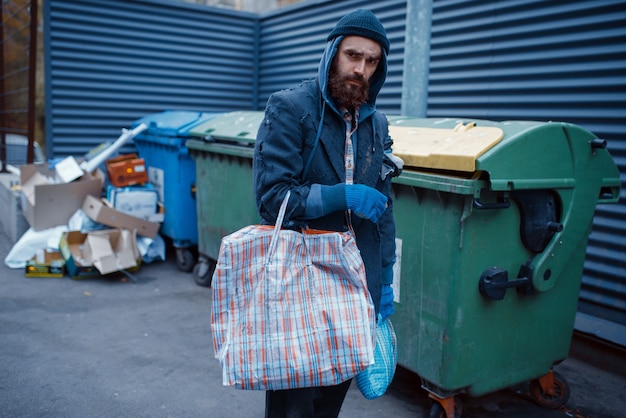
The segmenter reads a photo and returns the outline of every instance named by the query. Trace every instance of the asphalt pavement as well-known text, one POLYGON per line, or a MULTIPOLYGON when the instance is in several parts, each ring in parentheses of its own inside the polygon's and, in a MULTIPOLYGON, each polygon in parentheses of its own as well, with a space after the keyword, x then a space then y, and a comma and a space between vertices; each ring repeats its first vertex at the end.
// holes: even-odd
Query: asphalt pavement
MULTIPOLYGON (((211 289, 197 286, 191 274, 178 271, 172 252, 166 261, 143 265, 133 277, 117 274, 111 277, 77 281, 67 278, 25 278, 22 270, 0 266, 0 417, 217 417, 264 417, 264 392, 237 390, 222 386, 220 364, 214 359, 210 329, 210 311, 211 289)), ((599 362, 577 357, 569 357, 555 368, 569 383, 571 395, 565 406, 555 410, 543 409, 530 400, 526 383, 478 398, 460 396, 463 406, 463 417, 541 417, 620 418, 626 416, 626 376, 592 365, 599 362)), ((431 403, 416 374, 399 367, 394 381, 386 394, 375 400, 366 400, 353 383, 340 414, 340 418, 428 417, 431 403)), ((10 250, 9 240, 0 234, 0 255, 3 261, 10 250)))

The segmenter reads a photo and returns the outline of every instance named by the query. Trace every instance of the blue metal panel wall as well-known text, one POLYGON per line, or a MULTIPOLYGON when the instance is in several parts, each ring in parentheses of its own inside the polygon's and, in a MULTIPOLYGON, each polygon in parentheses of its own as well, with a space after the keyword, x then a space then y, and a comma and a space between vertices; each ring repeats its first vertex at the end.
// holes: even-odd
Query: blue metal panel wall
MULTIPOLYGON (((261 15, 259 22, 255 15, 156 0, 102 1, 49 0, 46 5, 47 67, 47 139, 53 141, 55 156, 79 152, 119 135, 119 129, 140 116, 166 109, 228 110, 235 109, 262 109, 270 93, 315 76, 327 34, 342 15, 355 8, 370 8, 380 17, 391 39, 389 76, 378 100, 378 108, 389 114, 399 114, 401 101, 406 2, 397 0, 373 2, 351 0, 333 1, 311 0, 261 15)), ((461 117, 498 120, 519 119, 571 121, 608 140, 609 147, 626 181, 626 0, 553 1, 543 0, 434 0, 428 98, 428 117, 461 117)), ((626 325, 626 194, 625 184, 620 203, 598 208, 587 253, 580 303, 580 311, 626 325)))
POLYGON ((384 112, 398 114, 400 110, 400 96, 401 92, 406 1, 392 0, 373 2, 350 0, 352 1, 309 1, 269 13, 261 16, 259 78, 259 95, 258 108, 263 108, 270 94, 277 90, 293 86, 302 81, 316 76, 320 59, 326 44, 326 38, 339 19, 348 12, 360 8, 370 9, 378 16, 386 29, 391 43, 388 77, 377 102, 378 108, 384 112))
MULTIPOLYGON (((626 41, 626 2, 601 0, 562 2, 539 0, 434 0, 429 81, 428 117, 462 117, 497 120, 518 119, 569 121, 580 125, 609 141, 609 148, 622 173, 626 173, 626 41)), ((401 101, 406 1, 387 1, 373 3, 361 1, 310 1, 264 15, 261 20, 260 86, 258 107, 262 108, 267 98, 273 91, 296 84, 303 79, 314 77, 326 36, 338 19, 348 11, 359 7, 370 8, 378 15, 389 33, 391 47, 389 76, 379 98, 378 108, 390 114, 399 114, 401 101)), ((624 197, 618 205, 607 205, 598 208, 589 244, 581 293, 581 310, 626 324, 626 206, 624 197)))
POLYGON ((583 126, 608 141, 608 147, 622 173, 622 197, 619 204, 598 207, 587 253, 579 309, 584 312, 626 325, 626 199, 626 58, 626 1, 601 0, 560 2, 541 0, 434 0, 433 11, 428 117, 457 116, 496 120, 516 119, 568 121, 583 126))
POLYGON ((258 20, 257 15, 164 0, 50 0, 45 3, 46 51, 46 132, 49 156, 81 155, 98 144, 118 138, 121 128, 127 127, 139 117, 169 109, 219 111, 251 108, 255 83, 255 42, 258 20))

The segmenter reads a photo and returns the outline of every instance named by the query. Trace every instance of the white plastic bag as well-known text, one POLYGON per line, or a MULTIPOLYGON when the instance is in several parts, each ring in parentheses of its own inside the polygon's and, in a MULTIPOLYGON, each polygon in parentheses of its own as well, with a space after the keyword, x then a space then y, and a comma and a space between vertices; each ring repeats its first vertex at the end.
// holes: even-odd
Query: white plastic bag
POLYGON ((143 263, 149 264, 155 261, 166 261, 166 252, 165 243, 162 237, 158 234, 153 238, 142 236, 137 236, 137 247, 139 251, 142 256, 143 263))
POLYGON ((31 259, 35 255, 37 250, 42 249, 58 250, 59 246, 59 242, 62 234, 69 229, 64 225, 37 231, 30 227, 14 245, 4 260, 5 264, 10 268, 16 269, 25 267, 27 261, 31 259))

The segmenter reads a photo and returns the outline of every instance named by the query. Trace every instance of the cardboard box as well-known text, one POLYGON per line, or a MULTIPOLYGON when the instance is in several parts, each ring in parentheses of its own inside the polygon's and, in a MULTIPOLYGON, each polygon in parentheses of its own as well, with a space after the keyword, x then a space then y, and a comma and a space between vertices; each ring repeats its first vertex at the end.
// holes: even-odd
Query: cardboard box
POLYGON ((76 181, 69 183, 55 184, 51 183, 55 177, 55 171, 48 169, 47 164, 29 164, 20 167, 21 197, 22 212, 30 226, 35 230, 41 230, 61 225, 66 225, 73 214, 82 207, 86 195, 100 196, 103 187, 104 179, 103 173, 97 169, 93 174, 86 174, 76 181))
POLYGON ((107 191, 107 199, 113 208, 121 212, 131 215, 153 222, 163 222, 163 213, 159 213, 160 208, 159 203, 158 191, 150 184, 139 186, 132 186, 121 188, 120 187, 108 186, 107 191))
POLYGON ((25 267, 25 277, 51 277, 60 278, 65 276, 65 262, 60 252, 58 251, 48 251, 44 249, 38 249, 32 259, 27 261, 25 267))
POLYGON ((63 234, 59 245, 59 249, 63 257, 68 275, 73 279, 81 279, 100 276, 123 270, 133 272, 138 270, 141 263, 141 257, 136 245, 136 235, 129 230, 115 229, 92 231, 85 234, 79 231, 70 231, 63 234))
POLYGON ((153 238, 159 232, 160 224, 142 219, 116 210, 106 204, 104 200, 87 195, 83 203, 82 209, 85 214, 94 221, 114 228, 126 229, 132 231, 136 231, 137 234, 153 238))
POLYGON ((69 183, 74 181, 84 175, 83 171, 74 157, 69 156, 64 159, 56 163, 54 167, 55 169, 57 183, 69 183))
POLYGON ((109 182, 116 187, 123 187, 131 185, 142 184, 148 182, 148 175, 144 159, 142 158, 138 158, 137 154, 124 154, 106 161, 106 166, 109 182))

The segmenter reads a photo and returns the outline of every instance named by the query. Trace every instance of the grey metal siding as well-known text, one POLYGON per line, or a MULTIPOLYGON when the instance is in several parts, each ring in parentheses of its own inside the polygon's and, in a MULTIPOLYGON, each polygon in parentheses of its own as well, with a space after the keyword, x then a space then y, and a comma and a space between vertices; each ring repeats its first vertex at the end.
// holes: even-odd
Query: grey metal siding
POLYGON ((258 19, 256 15, 169 1, 148 0, 48 0, 45 8, 47 116, 46 126, 49 156, 80 155, 101 143, 116 139, 123 128, 139 117, 169 109, 220 111, 251 108, 254 89, 255 47, 254 41, 258 19))
POLYGON ((399 114, 402 77, 403 54, 406 1, 392 0, 374 2, 358 1, 309 1, 262 15, 260 28, 259 95, 257 107, 262 109, 271 93, 281 89, 296 85, 303 80, 316 77, 319 62, 326 44, 326 38, 338 20, 348 12, 360 8, 370 9, 378 16, 388 32, 391 44, 388 77, 377 102, 378 108, 387 113, 399 114))
POLYGON ((626 326, 626 189, 626 26, 626 1, 581 1, 511 0, 434 0, 433 11, 428 108, 429 117, 465 117, 496 120, 519 119, 547 121, 554 120, 571 122, 586 128, 608 141, 608 148, 619 167, 622 178, 622 192, 619 204, 598 206, 586 256, 579 310, 626 326))

